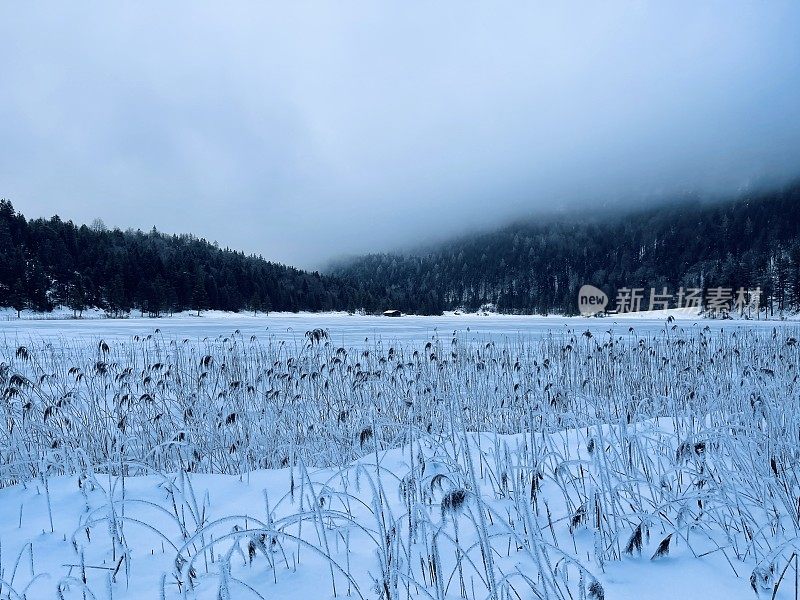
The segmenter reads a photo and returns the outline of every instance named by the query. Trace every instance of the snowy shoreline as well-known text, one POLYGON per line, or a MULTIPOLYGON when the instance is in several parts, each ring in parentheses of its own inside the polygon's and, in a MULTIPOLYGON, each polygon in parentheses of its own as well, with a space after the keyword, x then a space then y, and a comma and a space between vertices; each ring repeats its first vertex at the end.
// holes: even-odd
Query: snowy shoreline
POLYGON ((271 313, 258 315, 207 311, 197 318, 196 313, 182 313, 173 317, 115 319, 97 318, 75 319, 26 319, 0 320, 0 338, 24 344, 40 339, 124 339, 155 334, 174 339, 200 340, 229 335, 236 331, 247 337, 297 343, 302 341, 306 332, 316 329, 327 330, 332 342, 342 345, 369 345, 380 340, 387 342, 408 342, 455 335, 464 341, 487 342, 512 342, 550 335, 567 335, 571 332, 590 332, 594 335, 602 335, 608 331, 627 336, 632 328, 636 335, 654 335, 667 329, 698 330, 707 327, 715 331, 740 328, 744 330, 771 328, 791 329, 799 324, 797 320, 768 321, 729 319, 708 319, 674 310, 603 317, 514 315, 496 314, 447 314, 440 316, 421 316, 405 315, 398 318, 343 313, 271 313))

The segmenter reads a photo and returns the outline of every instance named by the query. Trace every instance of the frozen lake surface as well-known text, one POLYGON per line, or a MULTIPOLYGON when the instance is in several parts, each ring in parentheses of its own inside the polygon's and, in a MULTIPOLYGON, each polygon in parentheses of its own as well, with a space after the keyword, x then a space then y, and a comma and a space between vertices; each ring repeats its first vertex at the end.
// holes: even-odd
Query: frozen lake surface
POLYGON ((450 337, 455 332, 462 341, 511 341, 551 334, 558 335, 590 331, 597 336, 610 331, 617 335, 631 335, 630 327, 636 336, 652 336, 674 327, 690 331, 708 327, 714 330, 797 327, 797 321, 717 320, 676 313, 674 322, 667 323, 665 313, 654 317, 639 314, 599 318, 548 316, 476 315, 413 316, 391 317, 350 315, 343 313, 277 313, 256 316, 240 314, 210 313, 198 317, 193 314, 184 313, 171 318, 5 320, 0 322, 0 339, 14 343, 25 343, 31 340, 61 338, 76 341, 82 339, 121 339, 152 334, 158 330, 167 338, 199 340, 232 334, 236 329, 246 338, 254 335, 263 340, 303 341, 306 331, 318 328, 327 330, 333 343, 352 346, 381 340, 385 342, 416 342, 428 340, 433 336, 450 337))

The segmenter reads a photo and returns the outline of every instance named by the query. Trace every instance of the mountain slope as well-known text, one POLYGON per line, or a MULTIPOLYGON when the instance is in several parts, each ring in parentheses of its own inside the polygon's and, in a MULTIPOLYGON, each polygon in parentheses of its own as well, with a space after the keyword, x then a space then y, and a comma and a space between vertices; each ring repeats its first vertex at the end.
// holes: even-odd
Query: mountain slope
POLYGON ((78 311, 87 306, 101 307, 112 313, 124 313, 133 308, 155 315, 182 309, 259 310, 332 310, 356 306, 352 287, 332 277, 311 273, 219 247, 189 235, 165 235, 154 230, 150 232, 110 230, 65 222, 59 218, 27 220, 7 200, 0 202, 0 305, 45 311, 60 303, 78 311))
POLYGON ((472 311, 486 303, 495 303, 502 312, 543 313, 576 313, 578 288, 587 282, 603 289, 613 298, 621 287, 676 291, 680 286, 705 288, 722 287, 753 289, 759 285, 763 292, 762 307, 767 301, 779 309, 797 309, 800 304, 800 184, 776 191, 713 204, 685 202, 613 216, 596 215, 581 219, 518 223, 493 232, 453 240, 422 252, 403 254, 371 254, 334 267, 330 272, 359 289, 363 297, 374 300, 373 309, 381 301, 407 312, 435 313, 447 309, 465 308, 472 311))

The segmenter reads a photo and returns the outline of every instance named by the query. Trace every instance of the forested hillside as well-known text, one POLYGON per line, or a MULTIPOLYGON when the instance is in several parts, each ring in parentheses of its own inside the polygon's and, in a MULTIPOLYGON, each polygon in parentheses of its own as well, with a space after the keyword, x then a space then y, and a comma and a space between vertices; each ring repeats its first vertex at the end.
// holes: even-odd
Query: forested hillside
POLYGON ((518 223, 490 233, 466 236, 414 253, 371 254, 333 267, 328 274, 311 273, 224 248, 191 236, 79 226, 58 218, 27 220, 7 201, 0 201, 0 305, 46 311, 59 304, 79 311, 94 305, 116 315, 135 309, 154 316, 183 309, 257 310, 351 310, 382 311, 389 307, 416 314, 436 314, 449 309, 475 310, 485 304, 495 304, 502 313, 576 313, 578 288, 589 282, 613 296, 622 287, 676 291, 681 286, 707 289, 717 287, 762 289, 762 303, 782 312, 800 310, 800 184, 779 191, 715 203, 685 202, 613 215, 587 215, 579 218, 518 223))
POLYGON ((255 310, 332 310, 356 305, 351 288, 332 278, 269 262, 261 258, 225 249, 189 235, 165 235, 154 230, 150 232, 110 230, 100 225, 92 227, 65 222, 59 218, 27 220, 7 200, 0 202, 0 306, 47 311, 58 305, 68 306, 78 312, 89 306, 104 308, 111 314, 123 314, 132 309, 155 315, 186 309, 255 310))
POLYGON ((777 191, 717 203, 685 202, 614 215, 590 215, 579 218, 520 223, 489 233, 464 237, 418 253, 369 255, 331 269, 334 274, 348 281, 366 298, 379 299, 404 311, 429 313, 458 308, 474 310, 486 303, 494 303, 501 312, 528 313, 576 313, 578 288, 585 282, 600 287, 613 298, 618 288, 633 287, 677 290, 679 286, 704 288, 723 287, 762 288, 762 306, 769 304, 776 310, 797 310, 800 305, 800 184, 777 191))

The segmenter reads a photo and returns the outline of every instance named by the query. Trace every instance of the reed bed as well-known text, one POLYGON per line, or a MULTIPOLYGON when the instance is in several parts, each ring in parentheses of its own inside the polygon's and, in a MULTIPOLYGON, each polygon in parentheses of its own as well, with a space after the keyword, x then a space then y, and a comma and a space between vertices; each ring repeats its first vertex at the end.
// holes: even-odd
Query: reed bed
POLYGON ((717 560, 757 596, 789 598, 798 593, 797 553, 800 530, 800 410, 798 392, 798 332, 794 329, 684 329, 669 321, 658 334, 641 336, 632 328, 600 335, 570 330, 535 338, 518 337, 502 343, 466 341, 461 335, 435 336, 420 345, 378 342, 360 347, 337 347, 323 330, 312 330, 296 345, 233 334, 200 342, 164 338, 159 332, 125 341, 83 343, 38 341, 3 349, 0 367, 0 486, 35 487, 47 496, 48 518, 43 528, 55 535, 62 527, 50 504, 50 484, 78 486, 86 502, 79 524, 68 536, 72 555, 56 571, 34 566, 34 540, 20 550, 13 565, 0 556, 0 598, 18 598, 46 576, 61 597, 136 597, 137 581, 152 574, 136 554, 145 545, 161 569, 156 587, 161 597, 272 598, 291 574, 321 578, 320 597, 520 599, 525 598, 604 599, 603 573, 609 563, 625 560, 666 561, 676 554, 717 560), (221 515, 208 494, 194 491, 209 476, 231 476, 249 485, 258 472, 281 469, 283 484, 264 486, 259 504, 221 515), (139 480, 158 481, 160 500, 144 500, 129 490, 139 480), (20 565, 27 551, 32 557, 24 579, 20 565))

